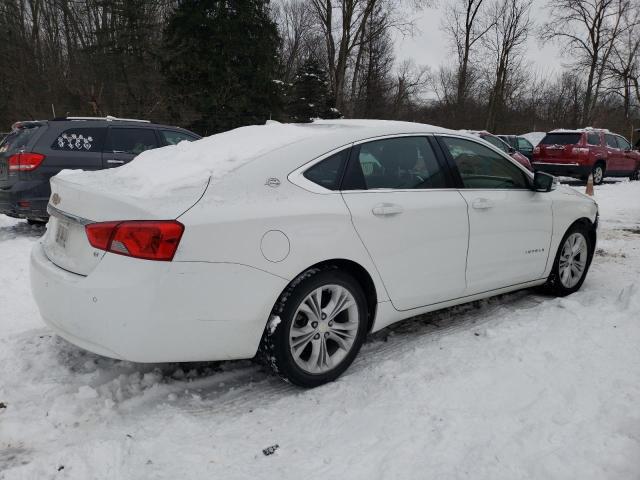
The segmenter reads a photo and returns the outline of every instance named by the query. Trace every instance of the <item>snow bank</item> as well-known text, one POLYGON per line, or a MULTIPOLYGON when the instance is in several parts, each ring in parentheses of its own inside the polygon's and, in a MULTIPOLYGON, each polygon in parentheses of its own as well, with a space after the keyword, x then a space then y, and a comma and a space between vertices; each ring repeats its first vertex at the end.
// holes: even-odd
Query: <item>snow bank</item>
POLYGON ((310 128, 304 125, 285 124, 269 121, 266 125, 242 127, 226 132, 210 136, 194 142, 183 141, 176 145, 172 145, 144 152, 129 163, 118 168, 90 172, 67 170, 59 172, 66 182, 80 184, 98 193, 103 192, 111 195, 119 193, 136 198, 165 197, 167 193, 196 187, 200 188, 209 179, 218 179, 266 153, 315 135, 322 135, 328 132, 324 129, 310 128))

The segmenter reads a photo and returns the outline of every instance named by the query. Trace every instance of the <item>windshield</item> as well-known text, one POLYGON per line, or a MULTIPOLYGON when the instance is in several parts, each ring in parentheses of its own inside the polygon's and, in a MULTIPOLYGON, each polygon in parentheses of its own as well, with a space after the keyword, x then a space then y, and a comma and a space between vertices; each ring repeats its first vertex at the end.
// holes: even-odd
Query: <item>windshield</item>
POLYGON ((41 126, 42 125, 32 125, 34 126, 22 127, 14 130, 5 137, 0 144, 0 153, 11 151, 17 151, 26 147, 32 137, 41 126))
POLYGON ((581 133, 548 133, 540 142, 541 145, 569 145, 578 144, 581 137, 581 133))

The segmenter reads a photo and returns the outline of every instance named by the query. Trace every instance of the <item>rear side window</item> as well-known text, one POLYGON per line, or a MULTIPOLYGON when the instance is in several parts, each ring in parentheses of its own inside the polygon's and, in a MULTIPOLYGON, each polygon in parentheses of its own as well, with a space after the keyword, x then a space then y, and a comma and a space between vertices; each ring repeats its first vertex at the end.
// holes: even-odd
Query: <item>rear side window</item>
POLYGON ((548 133, 540 142, 541 145, 569 145, 578 144, 580 141, 581 133, 548 133))
POLYGON ((589 133, 587 136, 587 144, 592 145, 596 146, 600 145, 600 135, 597 133, 589 133))
POLYGON ((619 146, 615 136, 608 134, 605 135, 605 139, 607 146, 608 146, 612 148, 619 148, 619 146))
POLYGON ((182 132, 166 130, 160 130, 160 133, 164 142, 168 145, 175 145, 183 141, 193 141, 198 140, 192 136, 182 132))
POLYGON ((346 149, 327 158, 316 164, 304 172, 303 176, 312 182, 330 190, 338 190, 340 185, 339 184, 344 165, 347 160, 350 149, 346 149))
POLYGON ((154 130, 141 128, 111 128, 109 132, 109 139, 106 151, 112 151, 115 153, 125 153, 137 155, 147 150, 156 148, 158 147, 157 140, 154 130))
POLYGON ((0 153, 11 151, 17 151, 25 148, 30 141, 41 126, 34 126, 32 127, 25 127, 14 130, 5 137, 0 145, 0 153))
POLYGON ((365 143, 359 146, 357 158, 350 165, 345 180, 344 190, 379 189, 419 189, 444 188, 448 186, 445 176, 429 143, 425 137, 402 137, 365 143))
POLYGON ((79 152, 101 152, 103 148, 106 134, 106 128, 73 128, 62 132, 56 139, 50 147, 54 150, 59 150, 79 152))

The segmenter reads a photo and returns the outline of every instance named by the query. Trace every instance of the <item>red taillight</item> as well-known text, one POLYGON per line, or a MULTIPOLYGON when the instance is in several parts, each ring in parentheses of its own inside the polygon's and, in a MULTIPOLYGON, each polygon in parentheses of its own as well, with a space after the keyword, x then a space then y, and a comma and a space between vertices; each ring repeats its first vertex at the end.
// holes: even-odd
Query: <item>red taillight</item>
POLYGON ((162 261, 172 261, 184 230, 184 226, 176 221, 124 221, 122 222, 106 222, 89 224, 85 227, 88 239, 92 246, 99 249, 118 254, 144 259, 162 261))
POLYGON ((42 162, 45 158, 45 156, 41 154, 37 153, 19 153, 13 155, 9 157, 8 163, 10 171, 31 171, 36 169, 42 162))

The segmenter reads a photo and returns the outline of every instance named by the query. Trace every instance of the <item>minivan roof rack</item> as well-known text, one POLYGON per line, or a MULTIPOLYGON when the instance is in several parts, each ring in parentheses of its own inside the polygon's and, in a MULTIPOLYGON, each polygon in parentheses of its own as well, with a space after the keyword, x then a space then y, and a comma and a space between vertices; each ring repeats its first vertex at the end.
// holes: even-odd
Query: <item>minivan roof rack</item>
POLYGON ((103 121, 120 121, 133 122, 150 123, 149 120, 136 119, 124 118, 120 118, 112 116, 108 116, 104 117, 58 117, 53 120, 60 120, 83 121, 92 120, 103 121))

